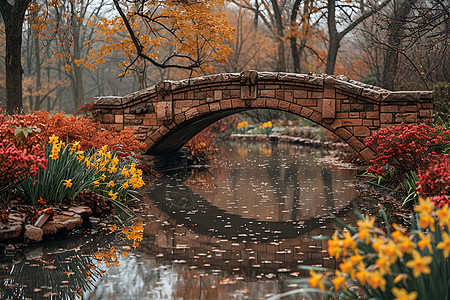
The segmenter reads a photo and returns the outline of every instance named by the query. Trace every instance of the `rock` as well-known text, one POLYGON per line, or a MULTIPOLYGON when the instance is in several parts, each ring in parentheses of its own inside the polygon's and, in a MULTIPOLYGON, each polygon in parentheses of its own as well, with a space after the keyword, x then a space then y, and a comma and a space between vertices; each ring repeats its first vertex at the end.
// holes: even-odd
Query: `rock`
POLYGON ((21 223, 19 222, 9 222, 5 224, 6 228, 0 230, 0 241, 12 239, 15 239, 19 237, 22 231, 23 227, 21 223))
POLYGON ((11 221, 20 222, 21 224, 25 224, 26 214, 17 212, 15 213, 10 213, 8 217, 9 220, 11 221))
POLYGON ((43 238, 43 230, 40 228, 36 227, 32 225, 26 225, 25 228, 24 234, 24 238, 25 242, 41 242, 43 238))
POLYGON ((85 214, 89 215, 88 216, 92 215, 92 211, 90 207, 86 206, 79 206, 75 207, 70 207, 69 210, 81 216, 83 216, 85 214))
POLYGON ((89 217, 89 221, 93 226, 97 225, 100 221, 100 219, 95 217, 89 217))
POLYGON ((14 246, 11 244, 7 244, 9 245, 6 245, 4 249, 5 255, 10 257, 15 256, 15 250, 16 250, 14 246))
POLYGON ((58 224, 62 225, 65 230, 70 231, 75 228, 81 226, 83 222, 81 218, 77 218, 63 215, 56 215, 55 217, 54 215, 53 221, 58 224))
POLYGON ((57 223, 53 221, 50 221, 48 222, 42 226, 43 234, 44 236, 48 236, 55 235, 64 229, 64 225, 57 223))

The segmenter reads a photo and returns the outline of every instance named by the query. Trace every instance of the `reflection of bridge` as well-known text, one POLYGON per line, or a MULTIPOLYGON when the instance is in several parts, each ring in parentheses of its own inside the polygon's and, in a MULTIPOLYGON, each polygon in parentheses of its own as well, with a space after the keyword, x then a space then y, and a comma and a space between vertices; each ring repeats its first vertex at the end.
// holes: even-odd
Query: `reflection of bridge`
POLYGON ((344 140, 366 160, 373 156, 373 151, 364 145, 363 139, 381 128, 404 122, 409 123, 430 122, 432 115, 432 92, 393 92, 340 77, 265 72, 245 71, 239 74, 220 74, 179 81, 163 81, 150 88, 122 97, 96 97, 94 108, 100 110, 98 116, 103 123, 110 124, 117 130, 129 127, 133 130, 138 138, 147 143, 147 154, 158 154, 176 151, 202 129, 222 118, 235 113, 251 109, 261 108, 282 110, 299 115, 316 123, 329 130, 344 140))
MULTIPOLYGON (((146 200, 150 202, 146 214, 155 216, 156 220, 146 222, 144 233, 145 238, 140 246, 153 253, 162 255, 165 259, 183 261, 189 264, 203 268, 220 269, 230 273, 240 274, 254 278, 254 274, 286 272, 286 270, 295 271, 295 267, 300 263, 311 264, 325 264, 332 267, 334 263, 322 249, 326 249, 326 241, 312 240, 312 236, 323 235, 330 236, 333 231, 333 226, 329 219, 320 217, 298 222, 270 222, 244 218, 238 215, 229 213, 211 204, 185 185, 173 179, 167 177, 162 179, 154 186, 148 189, 146 200)), ((341 211, 337 215, 344 216, 349 213, 349 206, 341 211)))

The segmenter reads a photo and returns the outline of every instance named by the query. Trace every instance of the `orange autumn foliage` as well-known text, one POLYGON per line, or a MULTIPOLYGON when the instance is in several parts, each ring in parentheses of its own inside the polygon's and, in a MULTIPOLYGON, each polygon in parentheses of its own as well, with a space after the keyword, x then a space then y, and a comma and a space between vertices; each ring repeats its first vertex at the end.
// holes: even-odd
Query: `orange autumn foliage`
POLYGON ((100 148, 107 144, 110 148, 114 146, 122 145, 122 151, 139 152, 144 149, 145 144, 135 139, 131 129, 127 128, 119 132, 112 131, 104 125, 84 117, 80 118, 74 117, 76 116, 67 117, 60 113, 50 117, 48 112, 40 111, 34 112, 42 126, 40 135, 46 140, 54 134, 64 141, 69 142, 73 142, 78 141, 83 150, 93 148, 93 147, 100 148))

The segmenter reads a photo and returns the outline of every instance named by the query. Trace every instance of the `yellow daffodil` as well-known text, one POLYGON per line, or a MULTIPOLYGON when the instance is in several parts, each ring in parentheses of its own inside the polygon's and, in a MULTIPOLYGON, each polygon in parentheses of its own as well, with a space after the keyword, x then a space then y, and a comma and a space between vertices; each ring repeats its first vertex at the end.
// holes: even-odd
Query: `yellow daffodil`
POLYGON ((335 232, 332 237, 332 239, 328 240, 328 251, 329 255, 334 257, 338 258, 340 257, 341 247, 340 245, 341 243, 340 239, 338 237, 337 232, 335 232))
POLYGON ((449 255, 450 251, 450 237, 448 233, 444 231, 442 233, 442 241, 438 243, 437 247, 436 248, 444 251, 444 256, 446 259, 449 255))
POLYGON ((416 246, 414 242, 412 242, 409 238, 405 238, 398 246, 399 248, 402 253, 411 253, 415 247, 416 246))
POLYGON ((100 185, 99 181, 94 181, 94 187, 96 187, 100 185))
POLYGON ((351 274, 354 270, 353 271, 353 266, 350 260, 348 259, 344 260, 343 261, 343 262, 339 264, 339 268, 343 273, 347 274, 351 274))
POLYGON ((427 228, 430 227, 431 231, 435 232, 435 227, 434 225, 435 221, 434 217, 427 213, 420 213, 419 218, 419 226, 423 228, 427 228))
POLYGON ((437 217, 438 217, 439 222, 439 226, 445 226, 449 227, 450 225, 450 210, 447 204, 444 205, 444 206, 435 212, 437 217))
POLYGON ((117 197, 117 193, 113 193, 113 192, 111 189, 108 194, 111 198, 113 200, 115 200, 117 197))
POLYGON ((59 137, 54 135, 53 133, 53 135, 49 137, 49 143, 53 143, 54 144, 58 143, 59 139, 59 137))
POLYGON ((421 240, 417 242, 417 247, 418 245, 419 249, 423 251, 426 247, 431 254, 433 254, 433 250, 431 246, 431 238, 430 234, 425 235, 424 233, 420 232, 419 231, 419 235, 421 239, 421 240))
POLYGON ((354 239, 352 237, 349 231, 346 231, 342 234, 344 235, 344 239, 342 241, 343 246, 344 256, 347 256, 348 254, 348 249, 354 250, 356 247, 356 243, 354 239))
POLYGON ((63 180, 63 185, 69 188, 73 185, 71 181, 71 179, 67 179, 69 180, 63 180))
POLYGON ((102 153, 106 152, 108 147, 107 145, 103 145, 105 146, 101 147, 102 153))
POLYGON ((359 234, 359 238, 360 240, 364 240, 365 239, 367 244, 368 244, 370 240, 370 236, 369 233, 372 229, 374 225, 375 219, 375 217, 370 218, 369 216, 366 216, 364 220, 358 220, 357 222, 359 234))
POLYGON ((355 276, 361 284, 362 285, 366 285, 367 281, 369 277, 369 273, 365 268, 363 263, 360 263, 357 268, 358 270, 358 272, 356 272, 355 276))
POLYGON ((106 175, 104 174, 102 174, 100 178, 101 182, 102 181, 106 179, 106 175))
POLYGON ((432 201, 429 198, 427 199, 420 197, 419 198, 419 204, 415 206, 414 210, 419 213, 424 213, 429 214, 433 211, 434 205, 432 201))
POLYGON ((127 189, 129 186, 128 181, 126 182, 122 185, 123 189, 127 189))
POLYGON ((395 296, 394 300, 413 300, 417 299, 417 292, 414 291, 410 293, 409 294, 407 290, 395 287, 391 289, 392 294, 395 296))
POLYGON ((117 168, 116 167, 112 167, 109 169, 109 173, 112 173, 110 174, 115 173, 117 172, 117 168))
POLYGON ((332 282, 336 291, 339 290, 340 286, 341 286, 345 289, 343 290, 347 290, 347 287, 345 283, 345 278, 340 272, 336 270, 336 273, 337 277, 333 279, 332 278, 332 282))
POLYGON ((116 156, 112 161, 113 164, 118 164, 119 160, 116 156))
POLYGON ((323 290, 325 289, 323 281, 323 274, 319 273, 314 272, 316 271, 310 270, 310 276, 311 276, 308 280, 309 283, 312 288, 317 288, 318 285, 320 289, 323 290))
POLYGON ((383 275, 387 273, 391 273, 390 267, 389 258, 384 256, 385 255, 379 255, 378 259, 376 260, 375 264, 380 273, 381 274, 383 275))
POLYGON ((429 266, 428 265, 432 262, 432 258, 431 256, 427 256, 423 257, 421 255, 417 250, 413 250, 412 252, 413 260, 407 261, 406 266, 413 269, 413 276, 417 278, 418 277, 422 274, 430 274, 431 270, 429 266))
POLYGON ((378 272, 380 271, 376 271, 372 272, 369 272, 367 281, 370 286, 375 290, 379 288, 383 291, 385 291, 386 281, 384 277, 378 272))
POLYGON ((110 181, 107 185, 106 187, 109 188, 110 187, 114 187, 114 182, 112 181, 110 181))
POLYGON ((360 255, 358 249, 355 249, 355 251, 354 255, 350 256, 350 258, 349 258, 353 266, 355 266, 362 262, 363 261, 363 257, 360 255))

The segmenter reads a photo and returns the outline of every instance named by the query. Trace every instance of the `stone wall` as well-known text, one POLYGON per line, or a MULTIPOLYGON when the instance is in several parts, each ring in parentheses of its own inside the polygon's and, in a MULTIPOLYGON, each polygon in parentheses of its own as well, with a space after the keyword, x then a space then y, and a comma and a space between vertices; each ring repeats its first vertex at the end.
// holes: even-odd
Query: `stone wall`
POLYGON ((111 125, 115 130, 121 130, 125 127, 131 128, 135 133, 137 138, 148 145, 147 153, 156 154, 177 150, 204 127, 230 114, 251 109, 262 108, 275 109, 290 112, 310 120, 326 128, 344 140, 363 158, 367 160, 373 158, 374 152, 364 145, 364 139, 379 129, 402 123, 430 123, 433 116, 433 92, 393 92, 351 80, 343 76, 328 76, 267 72, 245 71, 241 73, 220 74, 178 81, 162 81, 151 87, 123 97, 97 97, 93 107, 99 111, 98 117, 101 122, 111 125))

